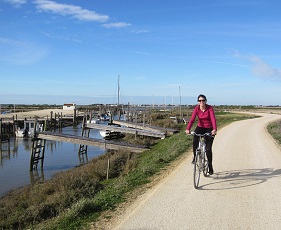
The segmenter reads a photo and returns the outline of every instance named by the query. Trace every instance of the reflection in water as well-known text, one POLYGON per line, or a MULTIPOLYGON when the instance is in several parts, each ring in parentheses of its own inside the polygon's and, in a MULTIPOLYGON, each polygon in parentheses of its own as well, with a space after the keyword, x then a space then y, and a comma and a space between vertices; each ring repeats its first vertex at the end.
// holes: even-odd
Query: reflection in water
POLYGON ((43 168, 40 168, 40 171, 36 170, 34 170, 30 171, 30 183, 32 184, 36 182, 43 182, 45 180, 44 177, 44 172, 43 168))
MULTIPOLYGON (((88 146, 87 150, 87 154, 78 154, 79 149, 79 145, 71 143, 46 140, 44 163, 44 167, 42 168, 38 166, 38 171, 36 170, 32 172, 29 171, 30 167, 30 156, 32 147, 32 143, 31 139, 14 138, 9 141, 11 142, 0 143, 0 196, 4 195, 8 191, 34 182, 38 180, 42 181, 50 179, 56 173, 85 164, 91 159, 104 153, 105 150, 97 147, 88 146)), ((81 134, 81 126, 79 127, 67 127, 62 130, 62 133, 80 136, 81 134)), ((90 137, 95 138, 101 138, 97 130, 91 130, 90 137)))
MULTIPOLYGON (((12 156, 12 158, 13 158, 17 157, 18 151, 18 146, 16 141, 14 140, 15 141, 11 143, 10 141, 8 142, 0 143, 0 157, 1 155, 0 161, 0 165, 2 166, 5 160, 10 160, 12 156)), ((12 139, 11 141, 13 141, 12 139)))
POLYGON ((84 164, 88 163, 88 157, 87 153, 81 153, 83 154, 78 154, 80 165, 84 165, 84 164))

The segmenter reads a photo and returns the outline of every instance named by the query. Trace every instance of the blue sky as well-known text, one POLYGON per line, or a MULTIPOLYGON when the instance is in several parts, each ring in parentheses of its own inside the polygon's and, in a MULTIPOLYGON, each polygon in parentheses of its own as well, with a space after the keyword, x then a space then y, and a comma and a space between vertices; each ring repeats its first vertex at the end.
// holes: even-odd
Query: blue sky
POLYGON ((224 104, 233 105, 280 105, 281 79, 281 0, 203 0, 199 1, 181 0, 144 0, 140 1, 122 0, 0 0, 0 104, 59 104, 75 102, 76 104, 117 103, 118 74, 120 78, 120 102, 135 104, 143 103, 154 104, 180 104, 194 104, 199 93, 207 95, 209 104, 218 105, 224 104))

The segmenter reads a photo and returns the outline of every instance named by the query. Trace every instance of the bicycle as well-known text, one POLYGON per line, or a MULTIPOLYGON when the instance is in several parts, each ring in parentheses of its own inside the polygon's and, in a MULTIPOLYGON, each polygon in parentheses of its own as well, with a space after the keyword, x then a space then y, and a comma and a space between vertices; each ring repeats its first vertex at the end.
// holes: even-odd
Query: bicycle
POLYGON ((199 185, 200 175, 202 171, 205 178, 208 174, 208 161, 206 153, 206 146, 205 137, 208 136, 214 138, 214 136, 209 133, 202 134, 198 134, 194 132, 191 132, 191 135, 195 135, 199 137, 199 142, 198 146, 196 150, 194 162, 194 173, 193 175, 194 187, 197 189, 199 185))

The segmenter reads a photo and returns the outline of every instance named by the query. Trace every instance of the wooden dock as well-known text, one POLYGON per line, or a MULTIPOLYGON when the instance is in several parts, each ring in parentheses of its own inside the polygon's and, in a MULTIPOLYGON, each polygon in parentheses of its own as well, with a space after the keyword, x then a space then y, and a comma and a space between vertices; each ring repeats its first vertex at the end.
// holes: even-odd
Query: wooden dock
POLYGON ((87 128, 102 130, 107 131, 117 132, 133 134, 138 135, 148 136, 155 137, 159 138, 164 139, 166 135, 164 134, 166 133, 154 130, 146 130, 133 127, 132 128, 115 126, 116 125, 106 125, 91 123, 86 123, 85 126, 87 128))
POLYGON ((51 140, 55 141, 68 142, 76 144, 91 146, 95 146, 107 149, 115 150, 124 149, 128 150, 132 152, 141 152, 145 150, 150 149, 149 148, 145 146, 141 146, 133 145, 128 143, 111 141, 107 140, 91 138, 72 135, 65 134, 61 134, 50 132, 38 132, 37 134, 37 138, 42 139, 51 140))
POLYGON ((124 126, 141 130, 145 130, 153 132, 160 132, 171 135, 177 132, 177 130, 168 128, 153 126, 152 126, 145 124, 141 123, 127 122, 129 121, 114 120, 113 123, 119 125, 124 126))

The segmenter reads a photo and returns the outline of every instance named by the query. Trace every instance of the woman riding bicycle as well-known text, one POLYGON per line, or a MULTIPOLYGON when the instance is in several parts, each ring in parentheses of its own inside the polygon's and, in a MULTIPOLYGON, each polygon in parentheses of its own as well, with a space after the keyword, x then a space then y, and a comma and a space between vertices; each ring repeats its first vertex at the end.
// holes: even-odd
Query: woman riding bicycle
MULTIPOLYGON (((205 95, 200 94, 198 97, 198 104, 194 109, 190 120, 187 126, 186 131, 187 134, 190 134, 190 130, 195 120, 196 116, 198 117, 198 124, 194 131, 194 132, 198 134, 211 133, 212 135, 216 135, 217 131, 216 118, 214 112, 213 107, 207 104, 206 105, 207 100, 205 95)), ((214 138, 212 137, 207 136, 205 137, 206 143, 206 152, 208 160, 209 170, 209 174, 211 175, 213 174, 212 157, 212 146, 214 138)), ((193 150, 194 156, 192 162, 193 164, 195 158, 196 148, 198 147, 199 141, 199 137, 195 135, 194 134, 193 141, 193 150)))

